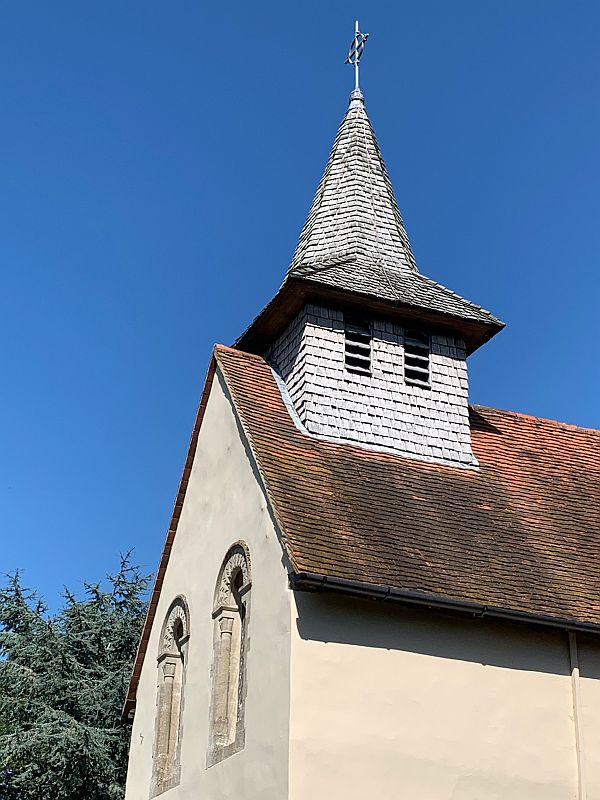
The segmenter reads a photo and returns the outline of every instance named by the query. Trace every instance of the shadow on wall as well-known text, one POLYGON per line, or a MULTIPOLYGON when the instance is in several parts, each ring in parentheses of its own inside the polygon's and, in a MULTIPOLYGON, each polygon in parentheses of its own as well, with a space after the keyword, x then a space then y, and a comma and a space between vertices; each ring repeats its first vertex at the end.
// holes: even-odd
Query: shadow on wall
POLYGON ((584 636, 578 636, 578 647, 580 676, 586 678, 600 680, 600 637, 584 636))
MULTIPOLYGON (((348 598, 324 593, 296 592, 298 616, 296 621, 298 633, 302 639, 326 643, 330 642, 386 650, 396 650, 496 667, 568 676, 570 673, 568 638, 566 632, 530 626, 471 618, 436 610, 419 610, 367 600, 348 598)), ((600 679, 600 644, 591 637, 585 637, 586 657, 580 665, 582 677, 600 679)))
POLYGON ((502 432, 498 427, 494 425, 477 411, 473 406, 469 406, 469 419, 471 428, 475 427, 480 430, 492 434, 502 436, 502 432))

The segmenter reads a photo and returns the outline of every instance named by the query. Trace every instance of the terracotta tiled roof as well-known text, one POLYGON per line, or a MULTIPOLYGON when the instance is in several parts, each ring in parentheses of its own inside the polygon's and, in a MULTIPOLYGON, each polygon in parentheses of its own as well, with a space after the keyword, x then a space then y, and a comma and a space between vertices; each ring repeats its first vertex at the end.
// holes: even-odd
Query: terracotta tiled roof
POLYGON ((434 465, 351 445, 324 442, 299 430, 290 416, 267 362, 262 357, 217 345, 202 396, 133 671, 124 711, 126 718, 135 706, 137 686, 195 455, 196 446, 215 370, 215 359, 222 370, 261 473, 293 567, 297 571, 395 589, 442 601, 460 601, 553 620, 558 624, 600 625, 600 432, 477 405, 471 409, 473 448, 481 468, 477 471, 434 465))
POLYGON ((268 365, 261 357, 218 346, 216 354, 261 471, 291 559, 296 570, 392 587, 441 598, 461 600, 518 612, 600 625, 600 432, 509 412, 476 406, 471 409, 473 447, 481 469, 468 470, 439 466, 351 445, 321 441, 299 430, 290 416, 268 365))

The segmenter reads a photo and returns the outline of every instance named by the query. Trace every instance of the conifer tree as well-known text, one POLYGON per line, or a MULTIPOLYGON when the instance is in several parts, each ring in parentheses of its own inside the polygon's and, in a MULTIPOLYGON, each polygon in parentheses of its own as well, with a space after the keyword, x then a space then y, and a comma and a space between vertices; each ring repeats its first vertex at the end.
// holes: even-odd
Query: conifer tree
POLYGON ((126 555, 121 560, 119 572, 108 577, 106 584, 86 583, 84 596, 80 598, 65 590, 63 608, 52 615, 37 594, 24 588, 19 573, 10 576, 0 591, 0 800, 116 800, 123 797, 130 729, 121 719, 122 706, 146 608, 146 595, 149 581, 126 555))

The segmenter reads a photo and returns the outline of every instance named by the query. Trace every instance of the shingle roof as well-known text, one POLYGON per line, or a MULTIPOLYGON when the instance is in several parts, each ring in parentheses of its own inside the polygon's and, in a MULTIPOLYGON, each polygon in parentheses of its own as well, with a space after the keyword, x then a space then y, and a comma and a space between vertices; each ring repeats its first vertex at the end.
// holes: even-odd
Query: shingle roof
POLYGON ((600 432, 480 406, 471 407, 472 446, 480 465, 479 471, 440 466, 354 446, 323 441, 298 430, 290 416, 268 365, 261 357, 218 346, 216 353, 262 475, 295 570, 408 590, 430 596, 468 601, 487 606, 583 623, 600 624, 600 432))
POLYGON ((353 92, 348 110, 339 128, 325 171, 318 188, 289 269, 286 278, 301 278, 345 290, 472 320, 501 325, 500 321, 487 311, 420 274, 417 266, 375 135, 367 115, 361 93, 353 92))

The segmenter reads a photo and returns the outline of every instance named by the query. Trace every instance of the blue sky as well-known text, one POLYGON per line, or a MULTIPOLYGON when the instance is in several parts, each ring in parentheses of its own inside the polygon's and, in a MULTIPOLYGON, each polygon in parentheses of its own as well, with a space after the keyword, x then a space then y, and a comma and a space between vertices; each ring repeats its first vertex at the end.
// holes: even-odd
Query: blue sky
POLYGON ((343 65, 356 14, 369 34, 361 84, 421 271, 503 317, 508 328, 470 359, 471 401, 600 428, 597 339, 600 245, 599 2, 432 0, 416 3, 260 3, 48 2, 4 3, 0 31, 0 180, 1 336, 4 343, 0 475, 2 532, 1 571, 23 568, 26 581, 54 602, 64 583, 74 588, 114 568, 119 552, 135 547, 137 560, 150 572, 157 564, 213 342, 231 343, 279 287, 352 87, 352 69, 343 65))

